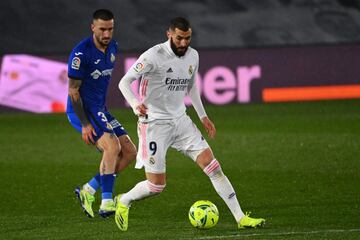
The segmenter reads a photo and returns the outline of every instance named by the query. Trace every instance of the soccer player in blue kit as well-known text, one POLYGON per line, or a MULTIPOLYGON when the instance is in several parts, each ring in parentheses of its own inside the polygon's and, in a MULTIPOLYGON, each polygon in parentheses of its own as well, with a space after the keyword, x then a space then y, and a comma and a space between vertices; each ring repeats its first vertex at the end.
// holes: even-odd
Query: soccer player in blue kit
POLYGON ((80 202, 83 211, 90 217, 94 217, 92 205, 95 200, 94 194, 101 186, 102 194, 102 198, 99 213, 102 217, 107 217, 115 213, 115 206, 112 195, 116 173, 120 172, 134 160, 136 156, 136 148, 123 127, 108 111, 105 104, 107 90, 111 77, 115 61, 115 56, 117 52, 117 45, 116 41, 112 39, 114 26, 114 17, 111 11, 104 9, 98 9, 93 14, 93 20, 91 26, 92 36, 86 38, 79 43, 71 52, 68 64, 69 90, 69 94, 67 106, 67 116, 72 126, 78 131, 82 133, 82 138, 86 144, 93 144, 102 154, 99 173, 95 175, 92 179, 81 188, 77 186, 75 193, 80 202))

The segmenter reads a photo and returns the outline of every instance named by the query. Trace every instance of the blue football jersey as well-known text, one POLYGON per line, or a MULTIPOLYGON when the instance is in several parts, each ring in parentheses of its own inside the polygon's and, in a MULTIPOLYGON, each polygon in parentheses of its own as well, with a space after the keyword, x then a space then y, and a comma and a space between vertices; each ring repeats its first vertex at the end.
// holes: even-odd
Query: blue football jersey
MULTIPOLYGON (((104 109, 105 105, 107 91, 108 87, 114 67, 117 50, 117 42, 112 39, 108 46, 105 53, 96 48, 92 36, 80 42, 71 52, 68 63, 68 78, 77 79, 82 81, 79 91, 85 110, 95 108, 104 109)), ((67 108, 67 112, 73 112, 72 104, 68 96, 67 108)))

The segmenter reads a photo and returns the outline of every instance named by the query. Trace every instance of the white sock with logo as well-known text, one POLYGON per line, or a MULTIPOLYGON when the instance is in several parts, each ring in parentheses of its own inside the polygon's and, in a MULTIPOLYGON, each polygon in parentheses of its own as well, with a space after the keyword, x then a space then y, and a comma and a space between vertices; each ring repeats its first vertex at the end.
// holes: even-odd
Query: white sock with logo
POLYGON ((97 192, 96 191, 92 186, 87 183, 84 185, 83 184, 83 189, 90 193, 92 195, 93 195, 97 192))
POLYGON ((206 175, 208 175, 216 191, 219 195, 224 201, 230 210, 234 217, 237 222, 241 221, 240 220, 244 215, 243 211, 242 211, 236 196, 236 194, 230 182, 227 177, 223 174, 221 167, 219 163, 216 159, 213 159, 209 165, 205 167, 203 171, 204 171, 206 175))
POLYGON ((129 207, 133 201, 139 200, 155 195, 159 194, 162 192, 166 185, 156 185, 147 180, 140 182, 133 187, 130 191, 126 193, 121 196, 120 200, 124 205, 129 207))

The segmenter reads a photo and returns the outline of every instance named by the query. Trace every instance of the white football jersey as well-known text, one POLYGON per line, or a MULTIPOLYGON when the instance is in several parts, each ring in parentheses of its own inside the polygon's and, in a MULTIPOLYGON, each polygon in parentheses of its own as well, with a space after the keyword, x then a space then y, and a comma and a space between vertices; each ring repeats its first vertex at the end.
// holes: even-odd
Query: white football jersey
POLYGON ((161 119, 171 119, 179 117, 185 113, 186 109, 184 102, 184 98, 188 91, 188 87, 195 83, 195 77, 198 70, 199 58, 198 52, 189 46, 184 56, 179 57, 172 51, 169 39, 168 41, 154 46, 142 54, 129 71, 132 75, 136 75, 138 79, 141 79, 139 91, 140 100, 148 109, 148 120, 161 119))

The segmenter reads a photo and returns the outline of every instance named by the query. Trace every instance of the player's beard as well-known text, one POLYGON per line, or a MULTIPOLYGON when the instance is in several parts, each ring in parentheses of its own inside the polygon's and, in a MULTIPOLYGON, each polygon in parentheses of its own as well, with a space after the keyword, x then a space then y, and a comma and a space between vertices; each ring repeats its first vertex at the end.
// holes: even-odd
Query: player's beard
POLYGON ((107 47, 109 44, 111 40, 110 38, 108 40, 107 38, 107 42, 106 40, 105 42, 103 38, 101 41, 98 42, 104 47, 107 47))
POLYGON ((105 39, 109 41, 103 41, 105 40, 99 37, 96 37, 95 35, 96 40, 101 46, 106 48, 109 44, 111 40, 111 38, 110 38, 105 39))
POLYGON ((186 52, 188 48, 188 46, 184 47, 176 47, 175 43, 173 41, 171 37, 170 40, 170 44, 172 49, 175 54, 176 55, 180 57, 185 55, 186 52), (178 51, 181 50, 183 51, 178 51))

